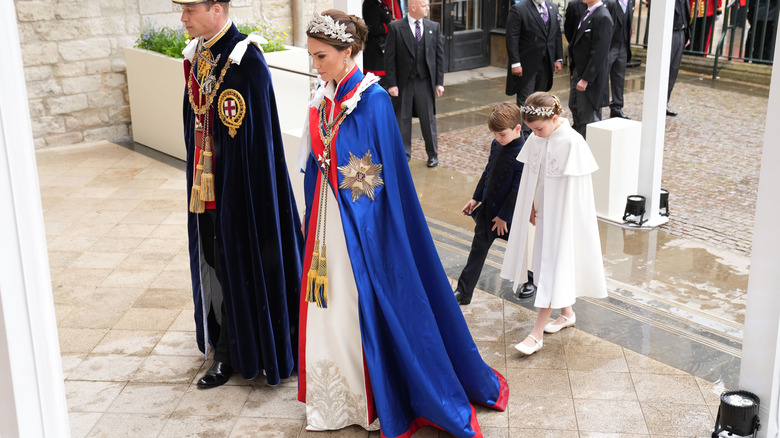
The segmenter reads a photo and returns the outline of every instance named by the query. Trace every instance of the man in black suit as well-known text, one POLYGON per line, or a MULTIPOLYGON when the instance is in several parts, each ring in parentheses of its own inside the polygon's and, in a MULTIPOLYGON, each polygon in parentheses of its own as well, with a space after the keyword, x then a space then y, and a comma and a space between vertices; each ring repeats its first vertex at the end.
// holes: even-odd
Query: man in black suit
POLYGON ((610 117, 631 118, 623 112, 626 63, 631 59, 630 41, 632 33, 632 19, 634 8, 634 0, 605 0, 605 6, 609 12, 613 22, 613 33, 610 46, 608 59, 611 94, 611 100, 609 104, 610 112, 610 117))
POLYGON ((608 99, 608 57, 613 28, 612 20, 601 0, 583 0, 587 8, 573 33, 572 39, 569 46, 571 75, 569 105, 573 118, 573 128, 585 137, 587 124, 601 120, 601 108, 607 105, 608 99))
POLYGON ((511 7, 506 26, 506 46, 509 62, 506 83, 506 95, 517 94, 517 105, 521 107, 529 95, 537 91, 549 91, 553 83, 553 75, 558 73, 562 68, 563 55, 560 22, 561 18, 553 2, 542 0, 522 0, 511 7))
POLYGON ((438 150, 435 114, 435 96, 441 97, 444 92, 443 82, 444 78, 443 42, 439 24, 425 18, 428 14, 429 8, 428 0, 410 0, 408 4, 409 11, 406 18, 394 21, 390 24, 385 47, 385 65, 387 90, 390 96, 397 97, 394 101, 397 120, 408 159, 411 158, 411 120, 413 115, 418 117, 428 156, 427 167, 434 167, 438 165, 437 154, 438 150))
POLYGON ((675 0, 675 6, 673 20, 673 27, 670 62, 670 67, 666 114, 668 116, 676 116, 677 113, 669 108, 668 104, 672 91, 674 87, 681 62, 684 48, 690 44, 691 31, 689 26, 690 20, 690 3, 686 0, 675 0))

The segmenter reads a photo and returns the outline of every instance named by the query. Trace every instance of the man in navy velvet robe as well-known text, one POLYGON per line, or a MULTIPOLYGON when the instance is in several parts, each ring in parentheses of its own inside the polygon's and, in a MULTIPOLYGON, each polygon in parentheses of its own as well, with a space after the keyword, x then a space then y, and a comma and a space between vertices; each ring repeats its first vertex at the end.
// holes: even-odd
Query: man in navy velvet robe
POLYGON ((182 21, 193 40, 184 51, 185 59, 184 134, 187 147, 188 224, 190 260, 198 346, 207 357, 211 347, 215 350, 213 364, 197 384, 203 389, 223 385, 236 370, 248 380, 264 373, 268 383, 273 385, 290 376, 296 365, 298 312, 302 241, 300 222, 287 171, 270 71, 258 46, 258 37, 242 35, 228 18, 229 0, 173 0, 182 5, 182 21))

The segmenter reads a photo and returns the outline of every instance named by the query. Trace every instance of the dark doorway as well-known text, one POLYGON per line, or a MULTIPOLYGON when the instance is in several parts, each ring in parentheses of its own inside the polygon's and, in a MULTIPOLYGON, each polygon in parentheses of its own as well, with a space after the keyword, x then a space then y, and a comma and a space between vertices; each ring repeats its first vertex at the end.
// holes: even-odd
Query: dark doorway
POLYGON ((444 42, 446 71, 456 71, 486 66, 490 64, 489 29, 492 24, 488 24, 488 17, 486 5, 492 0, 440 0, 430 2, 431 9, 430 18, 441 23, 444 42))

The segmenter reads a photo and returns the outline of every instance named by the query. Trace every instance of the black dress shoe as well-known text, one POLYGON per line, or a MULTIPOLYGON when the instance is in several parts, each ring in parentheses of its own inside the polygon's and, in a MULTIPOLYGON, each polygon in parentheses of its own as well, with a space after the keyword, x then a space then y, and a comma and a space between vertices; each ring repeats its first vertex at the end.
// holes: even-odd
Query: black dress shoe
POLYGON ((677 116, 678 113, 675 111, 674 111, 667 107, 666 110, 666 115, 669 116, 677 116))
POLYGON ((630 121, 630 117, 623 112, 622 109, 611 109, 610 112, 610 117, 613 118, 620 118, 629 119, 630 121))
POLYGON ((472 299, 472 296, 464 294, 463 292, 459 291, 455 291, 454 295, 458 303, 462 305, 469 305, 472 299))
POLYGON ((534 296, 536 292, 536 286, 530 281, 523 284, 517 294, 518 299, 523 299, 530 298, 534 296))
POLYGON ((435 167, 438 165, 438 161, 437 157, 432 157, 428 159, 427 163, 427 167, 432 168, 430 167, 435 167))
POLYGON ((234 370, 231 365, 223 362, 214 361, 211 366, 206 372, 202 378, 198 380, 197 385, 200 388, 206 389, 220 386, 226 383, 230 378, 234 372, 234 370))

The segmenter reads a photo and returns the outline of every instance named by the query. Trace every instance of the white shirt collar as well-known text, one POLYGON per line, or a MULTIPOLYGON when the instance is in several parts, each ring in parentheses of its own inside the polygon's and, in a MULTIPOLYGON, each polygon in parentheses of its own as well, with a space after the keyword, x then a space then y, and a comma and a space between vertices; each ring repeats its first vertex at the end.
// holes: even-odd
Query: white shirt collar
POLYGON ((603 1, 600 1, 598 2, 592 6, 593 7, 588 8, 588 12, 590 13, 595 9, 600 6, 603 5, 603 1))
MULTIPOLYGON (((414 35, 415 28, 415 24, 416 20, 414 18, 407 14, 407 17, 408 21, 414 35)), ((419 18, 421 31, 422 32, 424 25, 423 18, 421 18, 420 20, 419 18)))

